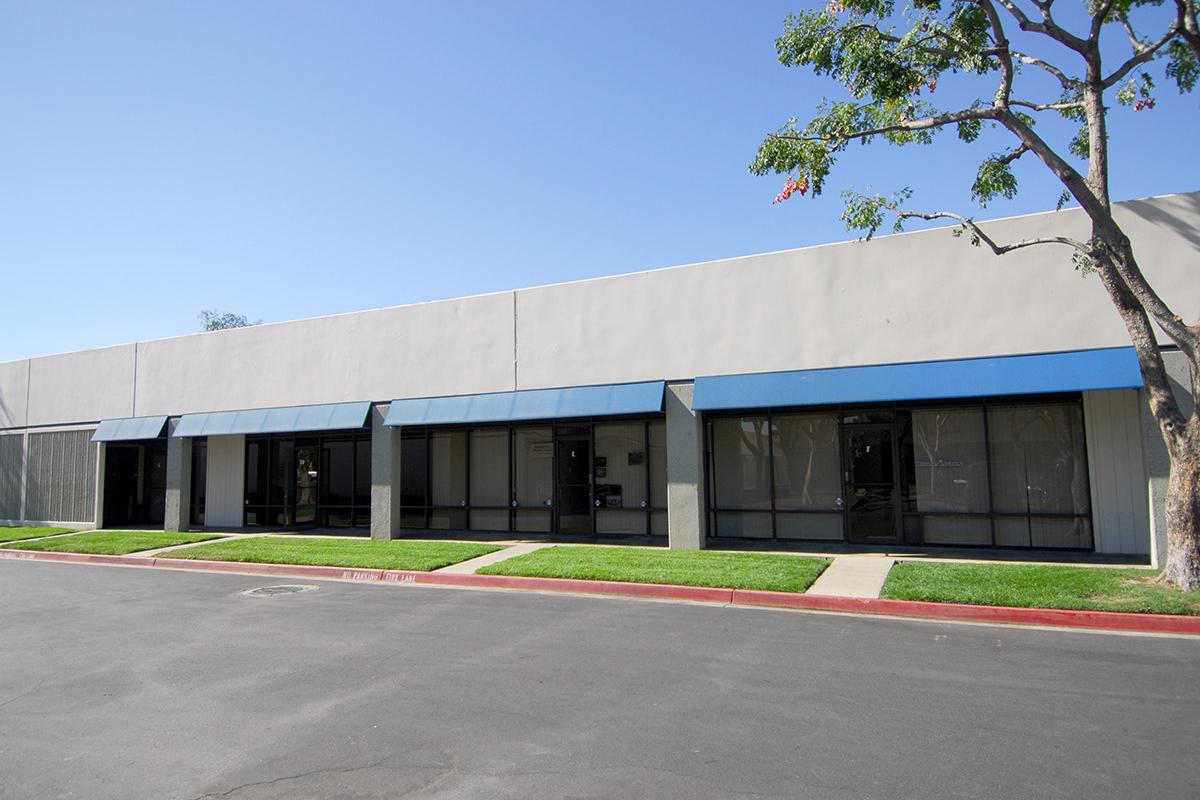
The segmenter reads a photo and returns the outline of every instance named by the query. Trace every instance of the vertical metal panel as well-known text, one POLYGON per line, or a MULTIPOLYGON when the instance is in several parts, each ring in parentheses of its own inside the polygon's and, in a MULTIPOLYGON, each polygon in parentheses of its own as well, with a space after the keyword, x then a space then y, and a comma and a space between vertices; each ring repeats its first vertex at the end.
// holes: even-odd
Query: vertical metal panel
POLYGON ((96 445, 90 441, 93 429, 81 430, 29 433, 26 472, 26 499, 25 518, 30 521, 89 522, 94 521, 97 450, 96 445))
POLYGON ((21 473, 22 467, 24 434, 0 435, 0 519, 9 520, 18 520, 21 516, 21 473))
POLYGON ((1142 450, 1139 411, 1139 396, 1137 390, 1120 389, 1116 390, 1085 392, 1083 396, 1096 552, 1148 554, 1150 542, 1147 479, 1142 450))
POLYGON ((245 460, 245 437, 241 435, 208 436, 206 503, 205 520, 206 527, 241 527, 243 523, 245 460))

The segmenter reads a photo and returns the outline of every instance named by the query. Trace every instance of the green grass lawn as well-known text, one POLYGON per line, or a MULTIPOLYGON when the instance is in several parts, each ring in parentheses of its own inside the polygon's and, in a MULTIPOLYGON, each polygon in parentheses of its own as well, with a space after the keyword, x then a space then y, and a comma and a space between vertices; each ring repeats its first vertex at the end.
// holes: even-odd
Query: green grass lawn
POLYGON ((827 566, 828 560, 782 555, 709 551, 685 551, 628 547, 556 546, 535 551, 477 570, 481 574, 582 579, 660 584, 802 592, 806 590, 827 566))
POLYGON ((0 543, 11 542, 72 532, 71 529, 44 527, 0 527, 0 543))
POLYGON ((17 543, 5 546, 12 549, 112 555, 121 555, 175 545, 204 541, 220 537, 209 534, 170 533, 158 531, 132 531, 102 530, 37 541, 17 543))
POLYGON ((503 549, 495 545, 446 541, 314 539, 271 537, 256 537, 230 540, 164 553, 163 557, 243 562, 312 565, 421 571, 429 571, 503 549))
POLYGON ((885 598, 1000 606, 1200 615, 1200 592, 1182 592, 1152 584, 1158 572, 1147 569, 1118 569, 1039 565, 973 564, 912 562, 897 564, 890 573, 881 594, 885 598))

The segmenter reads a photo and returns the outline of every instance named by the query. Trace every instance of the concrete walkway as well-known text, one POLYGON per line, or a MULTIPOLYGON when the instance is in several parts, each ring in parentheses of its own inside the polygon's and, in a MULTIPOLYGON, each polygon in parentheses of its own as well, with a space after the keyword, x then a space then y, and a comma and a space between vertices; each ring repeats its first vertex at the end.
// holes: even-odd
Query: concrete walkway
POLYGON ((836 557, 808 590, 806 594, 864 598, 878 598, 883 585, 894 562, 893 558, 871 555, 845 555, 836 557))
POLYGON ((462 562, 435 570, 435 572, 458 574, 474 574, 477 569, 550 546, 550 543, 525 543, 516 545, 462 562))

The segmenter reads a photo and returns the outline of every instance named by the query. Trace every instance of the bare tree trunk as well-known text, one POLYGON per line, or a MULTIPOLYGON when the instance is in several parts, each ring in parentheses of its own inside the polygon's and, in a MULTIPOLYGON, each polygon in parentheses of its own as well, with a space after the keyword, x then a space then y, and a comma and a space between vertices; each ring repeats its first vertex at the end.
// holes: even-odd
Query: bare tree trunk
POLYGON ((1168 546, 1166 565, 1162 577, 1163 582, 1187 591, 1200 590, 1200 427, 1193 417, 1171 455, 1166 502, 1167 534, 1168 546))

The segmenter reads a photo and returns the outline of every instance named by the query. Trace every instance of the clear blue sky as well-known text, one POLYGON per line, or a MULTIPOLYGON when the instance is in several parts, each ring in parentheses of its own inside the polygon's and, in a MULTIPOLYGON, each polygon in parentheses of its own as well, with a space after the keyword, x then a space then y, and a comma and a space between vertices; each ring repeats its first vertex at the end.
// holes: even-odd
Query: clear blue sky
MULTIPOLYGON (((231 310, 272 321, 457 296, 849 239, 838 218, 840 188, 914 184, 923 207, 967 208, 966 191, 977 161, 965 153, 858 148, 821 198, 771 205, 782 179, 750 177, 745 168, 762 136, 793 114, 806 117, 831 84, 777 64, 772 43, 796 2, 482 2, 154 2, 4 3, 0 34, 0 360, 194 332, 200 308, 231 310)), ((1164 88, 1155 116, 1118 114, 1113 189, 1117 199, 1199 189, 1194 158, 1173 161, 1167 147, 1195 137, 1197 100, 1164 88)), ((1018 201, 989 208, 983 217, 1052 208, 1058 192, 1039 170, 1030 172, 1018 201)))

